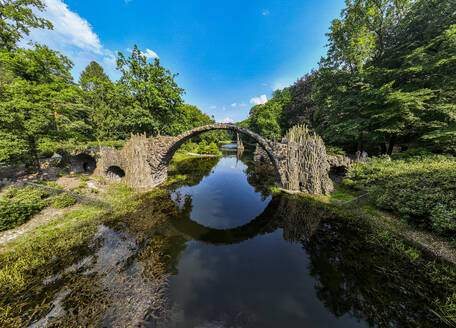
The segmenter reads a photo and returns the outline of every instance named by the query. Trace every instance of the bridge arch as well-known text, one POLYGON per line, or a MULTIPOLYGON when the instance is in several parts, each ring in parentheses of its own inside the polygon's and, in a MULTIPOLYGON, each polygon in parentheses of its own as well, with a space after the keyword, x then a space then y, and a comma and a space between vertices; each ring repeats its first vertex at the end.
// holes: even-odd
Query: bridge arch
POLYGON ((195 128, 185 132, 177 136, 163 136, 147 137, 146 134, 132 135, 121 151, 110 149, 106 150, 102 150, 101 155, 97 163, 96 174, 109 178, 108 175, 112 171, 109 167, 116 166, 123 169, 125 175, 121 177, 123 182, 133 189, 137 191, 149 190, 165 182, 168 175, 168 166, 175 153, 182 145, 186 141, 193 137, 205 132, 215 130, 228 130, 240 133, 249 137, 256 141, 269 157, 274 167, 276 175, 276 180, 279 187, 287 186, 286 145, 273 141, 271 141, 247 129, 231 124, 219 124, 217 123, 195 128))
POLYGON ((214 123, 216 124, 212 124, 198 127, 187 131, 177 136, 162 159, 161 166, 161 170, 167 169, 169 164, 175 153, 182 145, 184 143, 191 138, 205 132, 216 130, 228 130, 240 133, 253 139, 264 149, 271 161, 275 169, 277 182, 282 186, 284 185, 283 177, 280 171, 280 165, 277 157, 274 153, 274 151, 268 140, 250 130, 231 124, 214 123))

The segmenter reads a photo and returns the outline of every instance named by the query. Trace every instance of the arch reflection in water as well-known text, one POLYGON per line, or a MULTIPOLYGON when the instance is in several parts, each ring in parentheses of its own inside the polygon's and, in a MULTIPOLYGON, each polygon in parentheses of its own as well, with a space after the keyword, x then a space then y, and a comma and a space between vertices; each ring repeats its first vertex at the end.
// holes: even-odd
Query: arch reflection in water
POLYGON ((271 200, 263 212, 248 223, 244 225, 229 229, 218 229, 205 226, 191 219, 189 214, 191 211, 191 198, 187 197, 181 215, 171 217, 170 221, 175 228, 189 239, 216 245, 225 245, 241 243, 260 235, 271 233, 279 229, 283 229, 284 237, 285 240, 296 241, 302 238, 309 238, 318 227, 320 220, 319 215, 309 215, 312 209, 308 204, 298 200, 285 197, 276 197, 271 200))

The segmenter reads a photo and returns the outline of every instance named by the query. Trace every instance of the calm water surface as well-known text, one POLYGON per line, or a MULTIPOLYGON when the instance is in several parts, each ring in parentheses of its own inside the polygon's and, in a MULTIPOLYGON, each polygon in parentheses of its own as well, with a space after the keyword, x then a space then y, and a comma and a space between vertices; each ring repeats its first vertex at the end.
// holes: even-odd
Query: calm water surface
POLYGON ((92 244, 82 251, 78 260, 63 269, 57 269, 39 285, 33 295, 47 295, 51 301, 49 307, 31 327, 53 326, 136 327, 392 327, 438 327, 442 325, 429 308, 430 300, 439 295, 438 288, 418 284, 419 268, 398 266, 402 261, 395 254, 364 239, 360 228, 308 203, 293 197, 271 196, 258 184, 273 178, 273 173, 265 171, 250 161, 248 156, 228 150, 221 159, 195 159, 176 164, 169 175, 187 174, 190 178, 165 190, 145 195, 138 210, 126 216, 111 218, 100 226, 92 244))
MULTIPOLYGON (((318 281, 309 274, 309 258, 299 243, 286 241, 283 236, 283 229, 278 229, 230 244, 230 238, 226 238, 227 245, 214 245, 209 242, 189 241, 177 267, 179 273, 170 278, 170 292, 171 300, 179 310, 173 323, 175 327, 302 327, 365 327, 369 325, 347 315, 335 318, 317 298, 315 287, 318 281)), ((263 213, 273 197, 265 197, 248 183, 245 172, 248 167, 234 155, 226 155, 215 166, 210 175, 206 177, 196 186, 179 188, 174 192, 191 198, 193 207, 190 214, 190 219, 202 225, 217 229, 228 229, 245 225, 263 213)))

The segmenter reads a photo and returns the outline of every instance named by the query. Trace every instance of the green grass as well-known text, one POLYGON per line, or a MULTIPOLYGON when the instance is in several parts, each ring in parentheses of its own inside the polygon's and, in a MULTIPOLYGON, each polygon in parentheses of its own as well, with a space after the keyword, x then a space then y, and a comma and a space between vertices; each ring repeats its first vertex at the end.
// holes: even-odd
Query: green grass
POLYGON ((54 181, 34 181, 34 183, 50 187, 58 189, 64 189, 54 181))
POLYGON ((433 311, 442 321, 450 327, 456 327, 456 292, 455 292, 444 301, 438 300, 434 300, 434 306, 439 310, 435 311, 433 311))
POLYGON ((191 155, 185 152, 179 152, 181 151, 177 152, 176 152, 172 159, 170 163, 171 166, 173 162, 180 162, 188 159, 200 157, 204 157, 204 155, 191 155))
POLYGON ((80 178, 80 181, 85 182, 89 181, 90 180, 90 176, 86 175, 82 175, 78 178, 80 178))
POLYGON ((64 258, 68 256, 72 257, 71 250, 79 245, 86 243, 94 234, 99 221, 94 219, 104 212, 97 207, 83 206, 78 209, 65 214, 59 219, 37 228, 30 234, 8 245, 10 250, 0 255, 0 294, 24 288, 29 280, 36 280, 36 276, 37 268, 44 266, 54 257, 64 258))
POLYGON ((344 202, 352 200, 356 198, 357 197, 357 193, 353 190, 342 185, 338 185, 337 187, 336 185, 335 191, 329 194, 328 197, 329 199, 333 199, 335 200, 344 202))
POLYGON ((89 251, 87 246, 97 231, 97 227, 100 222, 99 218, 104 212, 99 208, 87 206, 82 206, 76 210, 67 213, 61 218, 39 227, 29 234, 8 245, 8 249, 0 255, 0 327, 12 327, 27 326, 34 318, 42 316, 50 311, 51 301, 55 296, 57 289, 43 293, 42 280, 52 275, 55 271, 76 262, 89 251), (33 294, 32 298, 38 298, 35 304, 23 301, 21 296, 33 294))
MULTIPOLYGON (((55 288, 45 290, 42 283, 44 279, 78 261, 89 253, 91 242, 98 230, 99 225, 131 212, 141 203, 140 196, 135 194, 131 189, 121 184, 107 185, 107 192, 103 194, 103 200, 110 203, 115 208, 113 213, 96 206, 86 205, 79 205, 59 218, 38 227, 21 237, 4 245, 0 252, 0 327, 12 327, 27 326, 31 320, 41 317, 50 311, 50 307, 59 289, 55 288), (21 297, 36 299, 36 303, 24 302, 21 297)), ((162 192, 157 190, 150 194, 162 192)))

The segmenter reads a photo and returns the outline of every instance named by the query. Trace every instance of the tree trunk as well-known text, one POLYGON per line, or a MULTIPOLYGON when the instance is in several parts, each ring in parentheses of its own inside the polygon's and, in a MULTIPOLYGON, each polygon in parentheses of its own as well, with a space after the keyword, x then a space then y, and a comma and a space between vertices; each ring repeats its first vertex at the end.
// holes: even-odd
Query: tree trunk
POLYGON ((28 141, 29 149, 29 153, 31 158, 30 163, 30 167, 34 169, 37 173, 40 173, 41 172, 36 144, 35 138, 32 136, 30 135, 27 137, 28 141))
POLYGON ((363 150, 363 133, 362 130, 359 134, 357 142, 357 151, 362 152, 363 150))
POLYGON ((382 142, 380 145, 381 150, 381 154, 386 154, 387 152, 387 148, 386 143, 382 142))
POLYGON ((396 138, 395 134, 394 136, 393 134, 390 138, 388 146, 387 154, 390 155, 392 154, 394 146, 395 146, 396 138))

